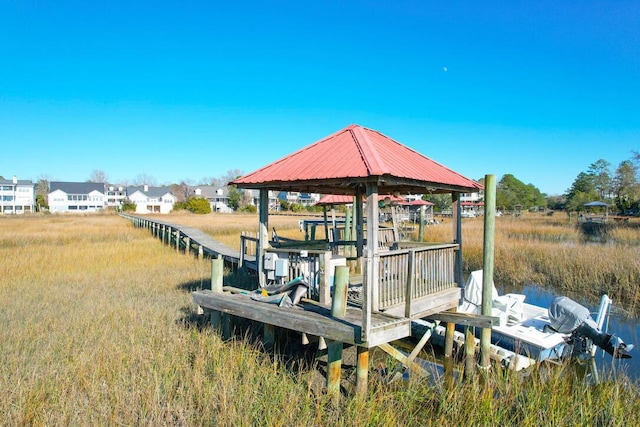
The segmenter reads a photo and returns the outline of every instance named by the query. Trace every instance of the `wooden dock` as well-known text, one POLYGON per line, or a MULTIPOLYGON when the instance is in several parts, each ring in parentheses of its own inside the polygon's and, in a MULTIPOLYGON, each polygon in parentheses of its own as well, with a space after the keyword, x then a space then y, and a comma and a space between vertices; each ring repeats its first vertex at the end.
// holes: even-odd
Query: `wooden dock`
MULTIPOLYGON (((462 292, 454 279, 454 258, 459 246, 455 244, 425 244, 392 250, 379 251, 379 262, 375 263, 376 279, 368 289, 361 276, 353 276, 352 284, 361 288, 360 297, 347 299, 349 284, 348 267, 341 267, 347 272, 344 287, 344 301, 336 303, 344 307, 337 315, 335 303, 343 298, 336 296, 330 267, 331 251, 267 248, 265 253, 272 251, 288 263, 289 279, 300 276, 302 263, 316 265, 318 270, 309 277, 317 288, 315 294, 311 292, 294 307, 282 307, 277 304, 258 301, 252 298, 259 287, 257 279, 252 291, 223 286, 223 262, 258 271, 257 256, 227 247, 198 229, 155 219, 122 214, 137 227, 146 228, 163 242, 176 248, 176 252, 195 253, 199 258, 212 257, 212 289, 192 292, 193 302, 211 317, 212 326, 222 326, 223 336, 231 327, 231 318, 237 317, 259 322, 264 325, 264 341, 273 341, 275 327, 292 330, 326 343, 328 353, 327 390, 333 394, 338 390, 343 345, 355 345, 357 350, 356 369, 357 373, 356 390, 360 394, 367 390, 368 354, 370 348, 378 347, 413 369, 419 369, 411 359, 401 355, 389 343, 410 337, 412 333, 412 319, 442 315, 444 311, 456 308, 462 292)), ((462 319, 469 325, 491 326, 492 319, 462 319)), ((449 314, 447 332, 452 343, 454 314, 449 314)), ((426 342, 426 335, 412 353, 413 358, 426 342)), ((243 236, 242 242, 252 240, 243 236)))
POLYGON ((121 216, 131 221, 135 227, 148 229, 153 236, 158 238, 163 242, 171 246, 175 247, 178 252, 183 251, 188 254, 193 252, 200 258, 206 257, 213 258, 222 257, 226 263, 255 270, 256 268, 256 261, 255 256, 244 254, 241 255, 239 251, 229 247, 217 241, 201 230, 187 226, 168 222, 157 219, 122 213, 121 216))

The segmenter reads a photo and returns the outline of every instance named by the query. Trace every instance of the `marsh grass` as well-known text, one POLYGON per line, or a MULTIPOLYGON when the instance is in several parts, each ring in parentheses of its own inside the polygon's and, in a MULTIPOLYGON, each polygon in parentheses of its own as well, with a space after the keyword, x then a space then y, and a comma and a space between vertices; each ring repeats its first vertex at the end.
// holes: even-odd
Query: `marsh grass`
MULTIPOLYGON (((254 341, 239 336, 225 343, 195 311, 189 291, 208 286, 210 263, 176 253, 153 238, 147 230, 133 228, 130 222, 113 215, 69 216, 0 217, 0 422, 4 425, 217 425, 229 426, 272 425, 363 426, 414 425, 568 425, 638 425, 640 413, 637 387, 622 378, 590 387, 561 367, 522 379, 509 372, 493 371, 483 384, 479 379, 447 387, 416 381, 385 384, 372 369, 369 394, 363 400, 348 394, 337 405, 316 388, 319 370, 315 365, 294 364, 290 355, 263 351, 254 341)), ((225 230, 245 226, 230 223, 220 226, 225 230)))

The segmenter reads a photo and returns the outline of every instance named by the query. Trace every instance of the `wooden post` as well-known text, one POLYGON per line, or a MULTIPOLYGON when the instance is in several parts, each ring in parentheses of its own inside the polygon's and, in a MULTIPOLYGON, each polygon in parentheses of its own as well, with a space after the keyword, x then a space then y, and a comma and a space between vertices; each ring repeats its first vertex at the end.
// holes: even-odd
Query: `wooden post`
POLYGON ((365 266, 363 279, 363 296, 362 313, 363 317, 361 338, 363 342, 368 341, 371 327, 371 317, 372 311, 378 309, 378 303, 377 299, 378 293, 377 289, 379 284, 378 275, 379 254, 378 241, 378 190, 376 182, 371 182, 366 185, 367 201, 367 248, 365 256, 365 266))
MULTIPOLYGON (((352 229, 351 231, 352 223, 352 214, 351 216, 352 208, 347 207, 345 214, 345 223, 344 240, 348 242, 352 240, 352 229)), ((344 252, 347 257, 352 257, 354 252, 351 244, 345 245, 345 252, 344 252)))
POLYGON ((329 236, 328 225, 327 210, 326 205, 323 205, 323 216, 324 222, 325 238, 327 241, 328 242, 330 241, 329 236))
MULTIPOLYGON (((445 339, 444 352, 445 358, 451 358, 453 355, 453 345, 455 329, 455 323, 451 322, 447 322, 446 326, 445 335, 445 339)), ((458 311, 455 307, 449 310, 454 313, 458 311)))
POLYGON ((344 318, 346 314, 347 302, 347 294, 349 278, 349 268, 346 266, 336 266, 334 276, 334 289, 332 301, 332 317, 344 318))
POLYGON ((275 343, 275 332, 276 330, 274 325, 266 324, 267 323, 263 324, 263 344, 265 348, 270 349, 274 347, 275 343))
POLYGON ((419 211, 419 236, 418 241, 423 243, 424 239, 424 235, 425 215, 425 206, 420 206, 419 211))
MULTIPOLYGON (((328 340, 328 358, 327 381, 327 387, 328 393, 335 396, 339 396, 342 358, 343 347, 343 343, 339 341, 328 340)), ((332 308, 331 312, 333 317, 340 318, 344 318, 346 314, 347 292, 349 273, 348 267, 344 266, 337 266, 335 271, 334 288, 334 293, 332 301, 332 308)))
POLYGON ((204 258, 204 254, 203 245, 198 245, 198 259, 201 260, 204 258))
POLYGON ((465 378, 471 378, 475 371, 475 340, 474 327, 469 326, 465 326, 465 369, 464 374, 465 378))
POLYGON ((181 234, 179 229, 176 229, 175 235, 176 241, 176 252, 179 253, 180 247, 180 238, 181 240, 180 234, 181 234))
POLYGON ((190 237, 186 237, 185 246, 185 255, 189 255, 190 254, 191 244, 191 239, 190 237))
MULTIPOLYGON (((219 257, 215 259, 212 259, 211 276, 211 288, 212 292, 221 293, 223 292, 223 259, 219 257)), ((212 310, 210 316, 211 325, 215 329, 219 329, 222 324, 222 313, 216 310, 212 310)))
POLYGON ((259 198, 260 202, 259 221, 260 221, 258 235, 258 247, 256 253, 256 257, 258 272, 259 283, 262 288, 266 285, 266 274, 263 268, 265 251, 269 247, 268 238, 268 189, 260 189, 259 198))
POLYGON ((412 294, 413 286, 415 282, 415 250, 410 250, 408 254, 408 270, 406 287, 405 294, 405 314, 404 314, 406 318, 411 318, 411 312, 412 294))
POLYGON ((327 340, 328 353, 327 354, 327 393, 337 399, 340 395, 340 384, 342 357, 343 343, 339 341, 327 340))
POLYGON ((331 251, 326 251, 319 254, 319 271, 320 275, 319 288, 319 303, 327 305, 331 302, 331 273, 330 269, 331 251))
POLYGON ((356 369, 356 394, 360 396, 366 395, 368 387, 368 380, 369 358, 369 349, 365 347, 357 346, 356 348, 357 352, 356 369))
POLYGON ((452 217, 454 237, 454 243, 458 243, 459 247, 455 253, 454 280, 459 286, 463 285, 462 251, 463 249, 461 221, 460 193, 454 192, 452 195, 452 217))
MULTIPOLYGON (((354 202, 355 233, 356 239, 356 256, 359 258, 363 257, 364 247, 364 224, 363 201, 363 191, 359 185, 356 190, 356 196, 354 202)), ((374 201, 376 204, 376 211, 377 209, 377 193, 374 201)))
MULTIPOLYGON (((496 186, 495 175, 485 175, 485 201, 484 224, 483 272, 483 289, 482 294, 481 315, 490 316, 492 311, 492 301, 494 258, 495 211, 496 199, 496 186)), ((490 360, 491 328, 482 328, 481 333, 480 348, 481 352, 480 365, 483 368, 490 368, 490 360)))
POLYGON ((223 286, 224 264, 224 260, 220 254, 216 258, 212 259, 212 273, 211 289, 213 292, 222 293, 223 291, 223 286))

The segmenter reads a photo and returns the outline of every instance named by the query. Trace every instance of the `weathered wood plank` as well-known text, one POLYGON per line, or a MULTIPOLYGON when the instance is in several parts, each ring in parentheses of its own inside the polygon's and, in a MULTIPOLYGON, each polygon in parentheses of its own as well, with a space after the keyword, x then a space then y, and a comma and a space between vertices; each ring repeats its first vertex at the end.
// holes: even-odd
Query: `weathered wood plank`
POLYGON ((411 332, 410 320, 391 316, 383 313, 372 313, 371 328, 371 336, 367 343, 361 342, 362 312, 359 308, 348 307, 344 319, 339 319, 332 317, 330 307, 323 306, 304 299, 297 307, 288 308, 252 300, 248 293, 214 293, 208 290, 192 292, 194 303, 206 309, 215 310, 252 320, 300 332, 350 344, 355 344, 367 347, 373 347, 385 342, 392 341, 410 336, 411 332))
POLYGON ((445 322, 468 326, 484 328, 490 328, 499 325, 500 321, 500 317, 477 315, 462 313, 442 312, 430 315, 428 318, 434 320, 439 320, 445 322))
MULTIPOLYGON (((457 287, 453 287, 436 293, 419 298, 413 299, 411 303, 411 318, 422 318, 438 312, 445 311, 458 306, 461 294, 461 289, 457 287)), ((402 317, 405 315, 405 305, 403 303, 394 306, 385 308, 385 313, 395 316, 402 317)))

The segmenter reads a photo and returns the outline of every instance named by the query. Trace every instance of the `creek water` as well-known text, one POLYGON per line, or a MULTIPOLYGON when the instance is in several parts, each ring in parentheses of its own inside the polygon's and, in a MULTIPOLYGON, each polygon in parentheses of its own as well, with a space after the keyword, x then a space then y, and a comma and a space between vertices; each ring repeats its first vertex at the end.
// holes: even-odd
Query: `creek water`
MULTIPOLYGON (((613 301, 608 321, 605 325, 606 331, 619 337, 627 344, 632 344, 636 347, 631 351, 632 359, 615 359, 605 352, 598 349, 595 359, 598 370, 607 374, 615 374, 621 371, 636 382, 640 382, 640 320, 628 318, 621 310, 616 308, 616 301, 613 301)), ((554 297, 562 294, 535 284, 529 284, 519 289, 501 289, 497 286, 499 294, 512 292, 526 295, 526 303, 548 308, 554 297)), ((594 319, 597 314, 599 303, 595 305, 584 302, 572 297, 575 301, 589 309, 594 319)))

